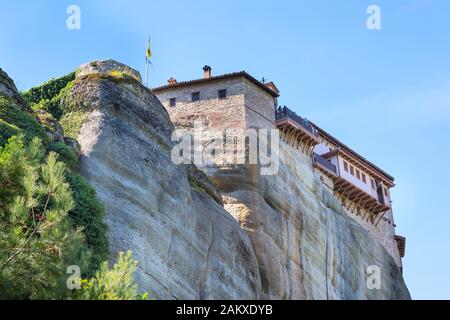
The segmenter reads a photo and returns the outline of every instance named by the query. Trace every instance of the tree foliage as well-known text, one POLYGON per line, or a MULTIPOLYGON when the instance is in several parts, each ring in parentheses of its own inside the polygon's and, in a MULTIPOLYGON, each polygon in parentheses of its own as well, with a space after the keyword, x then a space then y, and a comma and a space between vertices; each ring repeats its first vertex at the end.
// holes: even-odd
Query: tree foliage
MULTIPOLYGON (((110 270, 105 262, 108 255, 107 227, 103 221, 104 209, 96 197, 95 191, 82 176, 76 173, 78 160, 72 149, 62 142, 51 142, 44 127, 37 119, 35 115, 25 111, 8 98, 0 96, 0 299, 61 299, 70 298, 93 299, 139 299, 147 297, 138 293, 132 276, 137 264, 131 257, 131 253, 119 255, 118 263, 110 270), (70 291, 67 287, 67 266, 78 265, 84 278, 82 290, 70 291)), ((48 82, 22 94, 25 100, 35 109, 45 109, 57 120, 67 111, 65 106, 71 106, 79 102, 70 100, 70 90, 74 82, 75 72, 65 76, 48 82)), ((75 138, 85 115, 77 113, 65 119, 75 138)))
POLYGON ((107 228, 103 221, 105 209, 101 203, 97 200, 95 191, 87 182, 83 177, 78 174, 72 174, 67 178, 72 192, 75 205, 69 212, 69 216, 71 223, 74 228, 81 228, 84 236, 86 245, 92 250, 93 254, 90 261, 89 267, 84 274, 91 277, 99 267, 101 262, 106 260, 108 251, 107 228))
POLYGON ((64 296, 64 286, 65 269, 68 263, 85 266, 87 255, 82 252, 89 252, 83 243, 81 231, 72 229, 66 216, 74 205, 69 185, 65 180, 66 171, 64 163, 57 161, 57 155, 52 152, 46 157, 42 144, 37 138, 33 139, 28 147, 24 146, 23 139, 14 136, 0 152, 0 184, 2 185, 0 213, 1 222, 0 235, 0 297, 4 298, 39 299, 54 298, 64 296), (81 260, 72 261, 75 256, 81 260))
POLYGON ((75 79, 75 72, 72 72, 64 76, 54 79, 52 79, 36 87, 34 87, 27 91, 22 93, 22 96, 27 103, 31 105, 36 104, 44 100, 50 100, 59 94, 62 89, 66 87, 69 83, 75 79))
POLYGON ((37 120, 37 119, 27 112, 23 110, 8 99, 0 97, 0 142, 2 142, 0 146, 3 146, 10 137, 15 134, 22 133, 27 142, 31 141, 35 136, 41 139, 46 143, 48 139, 44 129, 37 120))
POLYGON ((139 294, 133 278, 133 275, 137 267, 137 261, 133 260, 131 251, 129 251, 125 254, 122 252, 119 253, 118 260, 111 270, 110 268, 109 270, 107 262, 103 262, 99 270, 94 277, 89 280, 85 279, 80 282, 82 286, 80 291, 76 293, 76 297, 80 299, 99 300, 146 300, 148 297, 146 293, 142 294, 139 294))

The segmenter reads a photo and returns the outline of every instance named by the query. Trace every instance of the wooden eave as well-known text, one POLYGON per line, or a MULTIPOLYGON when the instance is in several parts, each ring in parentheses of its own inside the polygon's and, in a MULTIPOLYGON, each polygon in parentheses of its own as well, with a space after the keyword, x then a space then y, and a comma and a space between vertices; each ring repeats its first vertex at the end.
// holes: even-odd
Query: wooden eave
POLYGON ((398 235, 394 235, 396 236, 394 237, 397 242, 398 250, 399 248, 399 253, 402 258, 405 256, 406 242, 406 238, 398 235))
POLYGON ((365 165, 364 162, 359 161, 359 159, 351 155, 344 150, 339 148, 336 149, 331 151, 321 156, 327 159, 328 159, 334 156, 339 155, 349 162, 357 168, 365 172, 369 172, 371 175, 380 179, 384 182, 384 184, 390 188, 394 187, 395 185, 393 181, 389 179, 388 179, 382 174, 373 168, 373 167, 365 165))
POLYGON ((390 207, 386 205, 381 203, 374 197, 370 194, 361 189, 349 181, 341 177, 334 178, 334 191, 339 194, 343 196, 356 204, 356 206, 363 208, 376 215, 384 213, 390 209, 390 207))
POLYGON ((288 117, 285 117, 275 121, 277 127, 280 131, 283 136, 287 136, 288 142, 290 144, 303 144, 311 146, 314 146, 320 143, 319 137, 315 135, 305 128, 288 117))

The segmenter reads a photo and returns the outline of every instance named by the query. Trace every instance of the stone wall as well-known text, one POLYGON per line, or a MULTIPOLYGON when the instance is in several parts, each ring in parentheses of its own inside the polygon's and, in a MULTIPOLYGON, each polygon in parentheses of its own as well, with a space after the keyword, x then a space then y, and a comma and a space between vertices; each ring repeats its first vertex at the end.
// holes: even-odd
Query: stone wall
POLYGON ((244 79, 244 95, 246 110, 245 116, 247 128, 275 128, 275 108, 274 106, 275 102, 273 97, 268 93, 260 88, 256 86, 248 80, 244 79))
POLYGON ((194 119, 202 121, 206 127, 221 130, 228 128, 238 128, 243 129, 246 127, 245 118, 244 86, 241 78, 235 78, 226 80, 210 82, 207 83, 175 88, 156 93, 156 95, 168 112, 173 123, 179 128, 192 127, 194 119), (218 90, 227 89, 227 97, 223 99, 218 99, 218 90), (191 95, 194 92, 200 92, 200 101, 192 102, 191 95), (176 107, 170 107, 169 102, 170 98, 176 98, 176 107))
POLYGON ((158 98, 167 110, 177 127, 192 127, 192 119, 202 119, 207 128, 221 130, 228 128, 238 128, 242 129, 251 128, 274 128, 275 118, 274 103, 274 99, 271 95, 254 84, 244 77, 238 77, 230 79, 209 81, 201 84, 192 84, 187 86, 170 88, 159 91, 155 93, 158 98), (218 90, 227 89, 227 97, 223 99, 218 99, 218 90), (200 92, 200 101, 192 102, 192 92, 200 92), (170 107, 170 98, 176 98, 176 107, 170 107))

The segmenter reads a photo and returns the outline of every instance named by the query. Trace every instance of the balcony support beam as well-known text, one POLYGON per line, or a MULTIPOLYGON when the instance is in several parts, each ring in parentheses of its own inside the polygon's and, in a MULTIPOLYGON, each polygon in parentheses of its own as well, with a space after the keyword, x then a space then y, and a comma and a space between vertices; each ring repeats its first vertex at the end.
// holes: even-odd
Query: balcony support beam
POLYGON ((389 207, 378 202, 378 200, 370 194, 360 188, 349 181, 341 177, 334 177, 334 191, 335 195, 343 196, 342 203, 344 208, 348 211, 352 213, 358 208, 363 208, 366 212, 365 214, 361 215, 362 219, 369 221, 373 224, 378 223, 379 219, 379 214, 388 211, 389 207))

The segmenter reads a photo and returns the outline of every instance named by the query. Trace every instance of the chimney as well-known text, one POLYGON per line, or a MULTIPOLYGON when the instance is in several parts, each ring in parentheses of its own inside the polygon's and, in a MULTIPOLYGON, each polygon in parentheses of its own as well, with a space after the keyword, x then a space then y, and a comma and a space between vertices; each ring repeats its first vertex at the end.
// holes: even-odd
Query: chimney
POLYGON ((175 78, 171 77, 171 78, 167 80, 168 85, 174 85, 178 82, 177 81, 175 78))
POLYGON ((210 66, 206 65, 203 67, 204 75, 204 79, 208 79, 211 78, 212 74, 211 76, 211 70, 212 70, 210 66))

